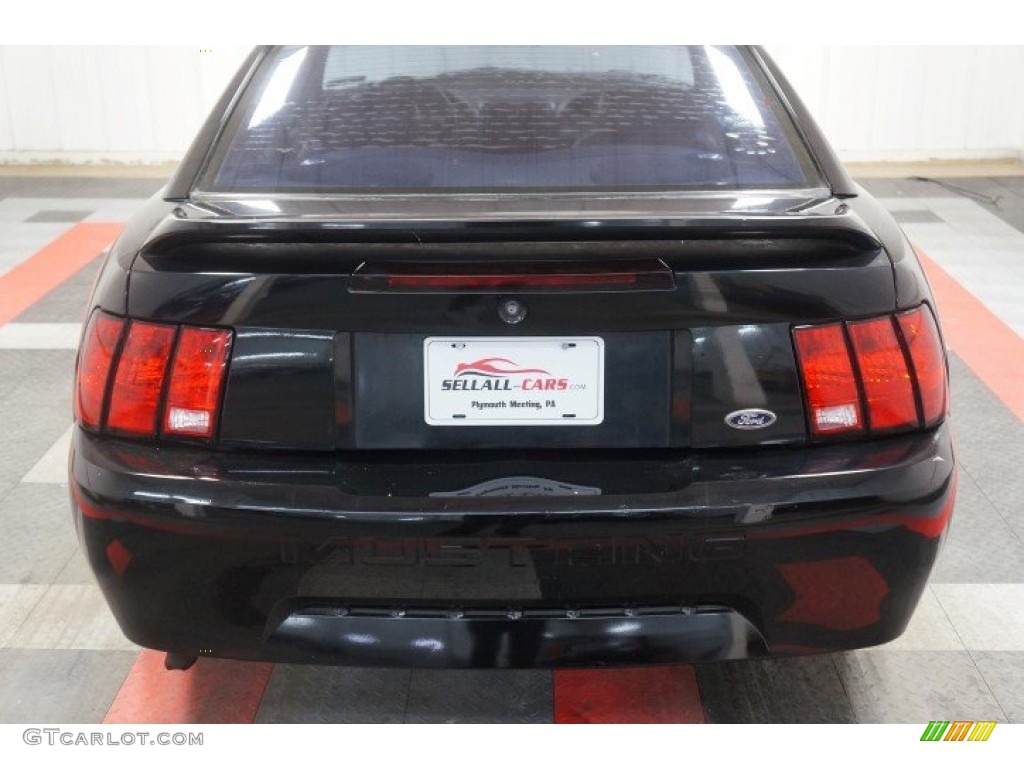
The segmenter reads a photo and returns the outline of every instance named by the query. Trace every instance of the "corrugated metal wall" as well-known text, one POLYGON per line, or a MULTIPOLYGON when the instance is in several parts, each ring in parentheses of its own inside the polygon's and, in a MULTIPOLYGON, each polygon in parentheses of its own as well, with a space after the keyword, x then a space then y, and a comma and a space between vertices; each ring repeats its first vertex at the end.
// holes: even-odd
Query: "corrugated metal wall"
MULTIPOLYGON (((915 47, 769 46, 842 155, 849 160, 1004 157, 1024 155, 1024 89, 1018 83, 1024 72, 1024 47, 915 47)), ((91 161, 95 160, 148 161, 177 159, 248 49, 237 47, 216 47, 206 52, 194 47, 0 47, 0 161, 37 160, 91 161)))

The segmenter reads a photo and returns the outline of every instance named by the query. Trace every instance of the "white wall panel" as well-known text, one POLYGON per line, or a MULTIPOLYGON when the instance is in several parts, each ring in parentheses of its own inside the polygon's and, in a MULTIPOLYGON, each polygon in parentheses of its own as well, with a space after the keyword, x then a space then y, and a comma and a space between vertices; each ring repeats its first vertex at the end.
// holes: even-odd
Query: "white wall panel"
POLYGON ((828 136, 837 148, 869 146, 871 139, 871 129, 876 111, 875 90, 878 84, 877 72, 878 56, 874 49, 855 47, 832 47, 827 53, 826 65, 823 73, 822 124, 828 136), (849 116, 856 115, 856 119, 834 119, 833 116, 849 116))
POLYGON ((227 46, 205 51, 193 46, 39 46, 34 47, 0 46, 0 160, 160 161, 178 159, 250 48, 242 46, 227 46))
POLYGON ((59 134, 58 143, 54 146, 38 149, 78 151, 105 151, 109 144, 109 135, 102 102, 95 96, 101 92, 103 75, 101 60, 92 49, 82 46, 54 47, 51 54, 53 70, 56 74, 53 84, 57 94, 54 119, 59 134))
POLYGON ((1024 156, 1024 90, 1017 83, 1024 74, 1024 46, 768 46, 771 53, 795 85, 836 148, 844 158, 862 160, 1001 157, 1024 156))
MULTIPOLYGON (((1024 47, 772 46, 768 47, 841 154, 849 160, 1024 156, 1024 89, 1018 83, 1024 72, 1024 47)), ((0 160, 100 160, 149 161, 179 158, 248 49, 240 46, 216 47, 209 51, 183 46, 127 47, 77 46, 16 47, 0 47, 0 160)))
POLYGON ((10 106, 6 82, 7 77, 5 73, 6 69, 3 64, 4 51, 0 47, 0 150, 14 146, 13 127, 11 121, 10 106))
POLYGON ((871 104, 870 120, 866 143, 866 147, 914 147, 920 145, 920 115, 924 107, 924 90, 919 86, 927 71, 923 58, 904 48, 889 48, 878 50, 872 65, 873 80, 865 85, 866 99, 863 95, 859 101, 871 104))
POLYGON ((922 87, 929 96, 927 113, 918 116, 923 128, 918 146, 926 150, 966 148, 966 128, 970 112, 971 73, 975 49, 966 47, 943 48, 927 47, 924 54, 926 65, 922 87))
POLYGON ((207 101, 205 94, 196 99, 195 94, 203 94, 199 60, 197 56, 180 57, 168 54, 167 49, 151 48, 148 54, 148 64, 153 96, 150 103, 152 120, 154 124, 154 140, 157 147, 163 148, 186 147, 203 119, 207 101))
POLYGON ((974 146, 987 141, 1003 146, 1013 146, 1024 147, 1024 88, 1021 83, 1024 73, 1024 47, 996 46, 986 46, 976 48, 973 75, 970 82, 971 94, 971 105, 968 116, 966 139, 967 146, 974 146))
POLYGON ((104 47, 98 50, 102 68, 108 75, 101 80, 98 104, 93 106, 103 109, 108 126, 108 139, 103 151, 110 151, 116 148, 125 152, 134 153, 158 150, 155 138, 156 132, 153 117, 152 99, 160 97, 148 72, 146 50, 142 47, 104 47))
POLYGON ((57 95, 53 73, 54 51, 45 47, 12 47, 3 49, 1 61, 6 77, 8 105, 12 126, 13 149, 52 151, 61 147, 61 131, 58 124, 57 95))

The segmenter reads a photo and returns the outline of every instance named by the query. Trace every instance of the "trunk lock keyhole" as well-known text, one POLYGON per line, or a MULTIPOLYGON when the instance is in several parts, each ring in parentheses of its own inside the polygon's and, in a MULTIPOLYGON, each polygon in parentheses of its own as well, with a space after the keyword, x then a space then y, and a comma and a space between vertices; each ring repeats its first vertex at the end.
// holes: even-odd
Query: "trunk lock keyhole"
POLYGON ((499 301, 498 311, 499 317, 508 324, 512 325, 517 324, 523 321, 528 313, 526 307, 520 300, 513 298, 504 298, 499 301))

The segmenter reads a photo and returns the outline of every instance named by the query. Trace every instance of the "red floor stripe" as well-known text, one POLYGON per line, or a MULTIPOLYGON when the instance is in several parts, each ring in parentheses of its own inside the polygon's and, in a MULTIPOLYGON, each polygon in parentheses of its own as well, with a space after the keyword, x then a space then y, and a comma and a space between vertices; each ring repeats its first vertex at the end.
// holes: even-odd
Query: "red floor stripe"
POLYGON ((918 250, 936 299, 946 343, 952 350, 1018 418, 1024 421, 1024 340, 926 254, 918 250))
POLYGON ((104 724, 195 724, 250 723, 254 720, 273 666, 268 663, 256 663, 207 658, 201 658, 190 670, 169 672, 164 669, 164 653, 146 650, 140 653, 104 719, 104 724))
POLYGON ((0 277, 0 326, 11 321, 59 284, 71 276, 99 255, 121 232, 123 225, 119 223, 78 223, 32 256, 0 277))
POLYGON ((644 723, 704 723, 705 719, 694 669, 690 666, 656 666, 632 668, 587 670, 557 670, 554 674, 554 718, 556 723, 570 724, 589 723, 599 724, 644 723))

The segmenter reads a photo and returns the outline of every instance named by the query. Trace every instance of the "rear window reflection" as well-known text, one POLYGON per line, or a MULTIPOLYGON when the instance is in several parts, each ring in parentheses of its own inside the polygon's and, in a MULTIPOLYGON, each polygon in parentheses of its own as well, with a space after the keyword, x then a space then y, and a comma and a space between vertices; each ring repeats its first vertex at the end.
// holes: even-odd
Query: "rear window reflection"
POLYGON ((754 74, 743 55, 734 47, 553 47, 445 47, 303 46, 277 48, 262 68, 232 118, 202 187, 210 191, 451 191, 506 192, 522 191, 785 188, 814 186, 820 182, 778 104, 754 74))

